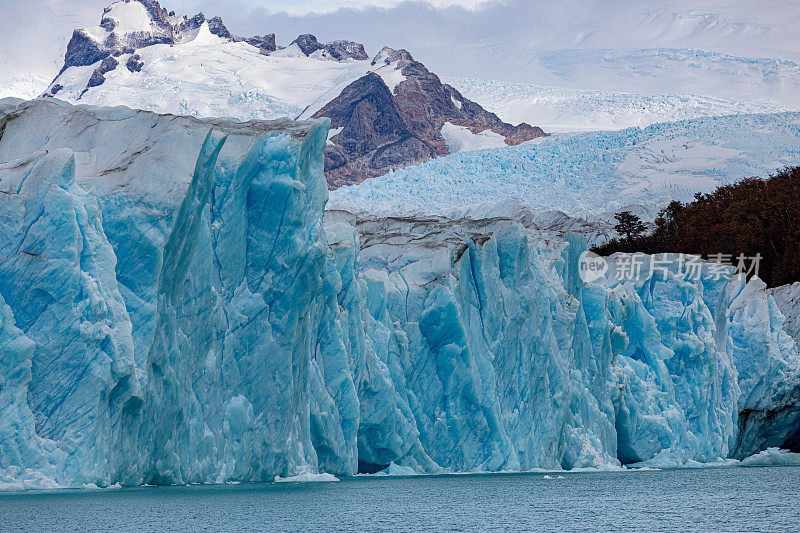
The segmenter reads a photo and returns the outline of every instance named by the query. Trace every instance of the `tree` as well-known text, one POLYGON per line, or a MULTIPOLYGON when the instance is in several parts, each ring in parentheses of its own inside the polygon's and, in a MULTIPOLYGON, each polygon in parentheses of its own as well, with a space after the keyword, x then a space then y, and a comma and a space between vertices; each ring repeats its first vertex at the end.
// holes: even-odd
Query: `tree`
POLYGON ((644 226, 638 218, 628 212, 619 213, 615 217, 618 223, 615 228, 620 235, 594 250, 602 256, 619 252, 630 253, 642 252, 651 254, 668 253, 684 253, 708 258, 717 257, 719 261, 737 266, 737 258, 759 258, 757 275, 772 287, 800 281, 800 167, 782 169, 765 179, 748 178, 736 183, 722 186, 711 192, 696 194, 693 201, 686 203, 674 201, 664 208, 656 219, 651 233, 643 234, 644 226))
POLYGON ((614 227, 615 231, 620 235, 625 236, 626 242, 631 243, 640 238, 647 228, 647 227, 636 214, 635 215, 628 211, 624 211, 616 214, 614 218, 619 222, 614 227))

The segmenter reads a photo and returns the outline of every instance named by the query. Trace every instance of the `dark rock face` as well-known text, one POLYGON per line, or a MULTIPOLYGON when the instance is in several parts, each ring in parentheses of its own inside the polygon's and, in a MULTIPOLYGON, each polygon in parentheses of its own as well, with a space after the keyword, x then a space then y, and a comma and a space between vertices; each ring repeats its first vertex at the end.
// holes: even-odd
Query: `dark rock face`
POLYGON ((490 129, 494 132, 504 136, 508 145, 515 146, 536 138, 548 136, 539 126, 532 126, 526 123, 522 123, 516 126, 505 123, 494 124, 490 129))
POLYGON ((117 25, 116 21, 110 18, 103 18, 101 21, 100 26, 107 31, 111 32, 115 29, 117 25))
POLYGON ((331 188, 358 183, 368 178, 381 176, 392 170, 421 163, 435 157, 448 155, 449 151, 441 131, 446 122, 469 128, 474 133, 490 130, 504 136, 507 144, 514 145, 546 135, 541 129, 524 123, 516 126, 502 122, 497 116, 464 97, 454 88, 445 84, 422 64, 414 60, 407 51, 384 48, 371 63, 377 68, 391 66, 400 70, 405 79, 399 83, 392 94, 379 74, 371 73, 349 85, 343 92, 313 116, 331 118, 331 128, 343 130, 333 137, 326 149, 326 177, 331 188))
POLYGON ((334 145, 328 144, 325 151, 326 158, 325 170, 329 185, 333 188, 362 181, 369 177, 380 176, 391 170, 430 159, 434 154, 433 148, 417 136, 402 115, 386 85, 378 74, 370 73, 347 86, 339 96, 313 116, 318 117, 329 117, 333 128, 342 128, 342 132, 332 138, 334 145))
POLYGON ((175 42, 175 34, 180 32, 180 27, 190 22, 184 23, 177 27, 171 25, 166 10, 160 7, 159 3, 151 0, 137 0, 145 7, 158 31, 152 32, 135 32, 127 34, 123 38, 115 32, 117 24, 115 20, 109 17, 110 8, 105 9, 100 25, 103 29, 112 33, 102 42, 98 42, 91 38, 85 30, 75 30, 68 44, 64 65, 61 72, 72 66, 88 66, 113 55, 119 55, 132 52, 136 49, 157 44, 171 44, 175 42))
POLYGON ((111 52, 100 47, 98 43, 90 38, 87 33, 82 30, 75 30, 68 44, 65 56, 65 63, 62 72, 68 68, 74 66, 88 66, 109 56, 111 52))
POLYGON ((108 57, 101 63, 100 67, 96 68, 91 76, 87 85, 87 89, 101 85, 106 81, 105 74, 114 70, 118 66, 119 62, 113 57, 108 57))
POLYGON ((362 44, 350 41, 342 40, 338 40, 332 42, 327 45, 328 52, 336 59, 340 61, 347 59, 362 60, 368 60, 369 58, 362 44))
POLYGON ((273 52, 277 50, 276 40, 275 33, 262 36, 256 36, 249 38, 245 39, 245 42, 260 49, 263 53, 267 54, 273 52))
POLYGON ((56 84, 51 87, 49 91, 44 94, 43 96, 48 97, 53 97, 57 94, 64 88, 63 85, 57 84, 56 84))
POLYGON ((292 44, 296 44, 307 57, 319 50, 323 50, 336 60, 341 61, 348 59, 361 60, 367 60, 369 58, 362 44, 349 41, 340 40, 329 43, 320 43, 314 35, 309 34, 300 35, 292 44))
POLYGON ((198 13, 192 17, 187 19, 179 24, 176 29, 178 33, 190 31, 198 30, 205 21, 205 17, 202 13, 198 13))
POLYGON ((176 37, 183 33, 190 31, 194 31, 200 28, 207 21, 210 33, 214 34, 223 39, 234 40, 234 38, 224 24, 221 18, 217 16, 207 20, 204 14, 201 12, 190 18, 186 18, 174 27, 170 26, 173 35, 172 44, 174 44, 176 37))
POLYGON ((139 72, 143 69, 144 64, 139 54, 135 54, 130 57, 126 63, 126 68, 131 72, 139 72))
POLYGON ((388 47, 384 47, 372 61, 371 65, 375 66, 386 65, 398 61, 402 63, 403 66, 415 61, 412 57, 409 52, 403 49, 397 50, 388 47))
POLYGON ((216 16, 208 21, 209 30, 212 34, 216 35, 221 38, 226 39, 231 39, 233 38, 220 17, 216 16))
POLYGON ((297 44, 303 53, 307 56, 311 55, 314 52, 323 48, 322 44, 320 44, 315 36, 310 34, 305 34, 298 36, 292 44, 297 44))

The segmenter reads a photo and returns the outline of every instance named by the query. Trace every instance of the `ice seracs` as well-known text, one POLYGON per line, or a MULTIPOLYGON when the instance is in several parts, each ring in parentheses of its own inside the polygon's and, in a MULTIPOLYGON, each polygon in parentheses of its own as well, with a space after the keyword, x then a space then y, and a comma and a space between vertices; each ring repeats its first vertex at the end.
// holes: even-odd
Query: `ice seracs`
POLYGON ((587 242, 578 235, 542 231, 508 219, 456 220, 433 217, 362 217, 324 209, 328 193, 322 170, 328 122, 239 122, 168 116, 122 108, 75 107, 55 100, 24 101, 0 101, 0 233, 0 384, 0 482, 13 489, 73 486, 318 479, 376 471, 453 472, 697 464, 747 456, 773 446, 797 451, 798 354, 777 305, 759 281, 732 277, 693 279, 680 272, 678 258, 655 277, 581 282, 577 266, 587 242))
MULTIPOLYGON (((449 216, 467 211, 476 206, 483 211, 481 204, 519 201, 534 212, 557 211, 574 218, 610 220, 622 208, 638 206, 654 218, 661 207, 672 200, 691 201, 697 192, 709 192, 719 186, 753 176, 767 176, 777 168, 798 164, 797 151, 800 146, 800 113, 777 113, 711 117, 623 130, 574 134, 557 134, 515 146, 452 154, 412 167, 395 171, 379 179, 332 191, 330 205, 335 208, 384 215, 409 213, 449 216)), ((458 134, 467 136, 461 128, 458 134)))
POLYGON ((327 129, 324 124, 198 122, 118 108, 93 111, 40 100, 31 104, 5 103, 2 169, 3 263, 4 334, 18 354, 3 392, 28 398, 22 403, 8 402, 23 423, 13 422, 2 442, 3 474, 36 486, 48 483, 69 486, 261 479, 293 474, 316 461, 308 426, 308 336, 298 329, 293 305, 312 299, 321 281, 325 249, 319 217, 325 198, 321 155, 327 129), (252 393, 253 385, 281 380, 270 393, 252 393), (297 207, 294 216, 264 207, 264 203, 297 207), (59 130, 57 123, 67 127, 46 141, 32 132, 59 130), (258 317, 268 309, 275 315, 274 328, 258 317), (265 450, 282 448, 280 441, 297 443, 273 456, 265 450), (197 312, 208 327, 195 329, 197 312), (10 157, 15 151, 28 152, 22 159, 10 157), (222 331, 239 332, 227 340, 222 331), (287 257, 295 249, 299 263, 287 257), (278 219, 263 226, 263 217, 278 219), (259 260, 277 267, 258 267, 259 260))

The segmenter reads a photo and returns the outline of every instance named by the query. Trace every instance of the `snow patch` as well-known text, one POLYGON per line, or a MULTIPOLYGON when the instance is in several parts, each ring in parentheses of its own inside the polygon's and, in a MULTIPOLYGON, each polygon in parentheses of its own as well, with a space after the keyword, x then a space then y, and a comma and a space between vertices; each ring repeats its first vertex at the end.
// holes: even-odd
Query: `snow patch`
POLYGON ((333 137, 340 134, 344 129, 343 127, 338 127, 340 128, 330 128, 327 138, 327 145, 335 145, 332 141, 333 137))
POLYGON ((87 67, 69 67, 55 82, 65 87, 56 95, 59 99, 75 103, 103 105, 121 105, 164 113, 202 117, 229 117, 241 120, 310 117, 351 83, 370 71, 370 61, 328 61, 305 56, 296 45, 264 56, 259 49, 245 42, 228 42, 211 33, 205 22, 194 36, 190 35, 175 45, 154 45, 136 50, 144 64, 141 72, 131 73, 125 68, 118 68, 106 75, 106 83, 83 92, 97 64, 87 67))
POLYGON ((455 125, 447 121, 441 129, 441 133, 451 154, 494 148, 506 147, 505 137, 488 129, 479 133, 474 133, 467 127, 455 125))
POLYGON ((103 17, 112 19, 117 23, 113 31, 119 34, 127 34, 137 32, 150 32, 154 30, 154 25, 150 15, 144 5, 137 1, 127 1, 116 2, 111 5, 107 14, 103 17))
POLYGON ((195 36, 187 41, 196 46, 218 46, 227 43, 227 41, 216 35, 212 34, 207 21, 199 27, 195 36))
POLYGON ((400 68, 398 68, 399 61, 390 63, 384 66, 379 67, 373 71, 380 75, 386 85, 391 93, 395 94, 398 85, 407 79, 400 68))
POLYGON ((293 43, 287 47, 280 49, 270 53, 270 57, 275 58, 305 58, 306 56, 302 50, 297 43, 293 43))

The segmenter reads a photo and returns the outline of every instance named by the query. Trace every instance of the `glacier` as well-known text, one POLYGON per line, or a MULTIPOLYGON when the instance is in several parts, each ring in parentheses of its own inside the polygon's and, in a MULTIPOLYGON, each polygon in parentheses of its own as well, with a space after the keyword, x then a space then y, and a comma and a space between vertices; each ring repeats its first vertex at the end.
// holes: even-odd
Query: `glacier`
POLYGON ((328 135, 328 121, 235 121, 162 115, 120 107, 75 106, 52 99, 0 101, 0 486, 14 490, 32 488, 319 479, 385 470, 423 473, 689 465, 741 458, 776 446, 800 451, 800 412, 795 408, 800 374, 800 356, 776 300, 760 280, 733 275, 693 279, 682 274, 674 256, 668 268, 647 279, 608 278, 587 284, 577 275, 587 239, 577 234, 538 230, 511 219, 454 220, 442 217, 372 217, 326 208, 328 193, 323 174, 323 151, 328 135))
POLYGON ((519 202, 537 211, 556 211, 580 219, 611 219, 620 209, 641 206, 650 211, 653 219, 658 209, 673 200, 691 201, 697 192, 709 192, 720 186, 754 176, 764 176, 782 167, 800 164, 800 112, 735 115, 701 118, 612 131, 555 134, 517 146, 453 154, 390 173, 378 180, 371 180, 332 191, 329 206, 336 209, 385 215, 405 214, 454 216, 487 203, 519 202))
MULTIPOLYGON (((625 88, 629 92, 588 90, 592 83, 577 84, 578 88, 571 88, 513 83, 475 78, 463 78, 453 77, 445 80, 469 99, 480 103, 507 122, 524 121, 537 124, 548 132, 561 132, 603 130, 617 130, 632 127, 645 127, 657 123, 682 121, 705 117, 741 114, 774 113, 800 110, 800 102, 793 101, 794 96, 779 100, 763 96, 744 95, 730 96, 714 95, 714 90, 706 87, 699 88, 695 77, 693 87, 684 89, 695 93, 664 94, 652 86, 649 92, 632 92, 630 87, 625 88), (701 92, 707 89, 712 96, 701 92)), ((636 55, 653 57, 673 55, 673 64, 696 65, 714 60, 707 54, 701 54, 697 51, 685 58, 669 50, 643 51, 639 54, 613 60, 607 55, 601 58, 586 54, 581 61, 601 63, 606 67, 616 62, 620 71, 655 67, 636 55)), ((746 63, 742 59, 729 57, 717 62, 728 65, 728 70, 717 69, 724 76, 736 76, 740 81, 745 75, 737 63, 746 63)), ((780 68, 779 63, 766 60, 750 60, 750 64, 764 63, 764 72, 774 72, 780 68)), ((552 63, 556 66, 571 59, 569 52, 560 52, 552 63)), ((658 76, 651 74, 650 79, 677 81, 659 70, 658 76)), ((761 88, 768 85, 763 80, 769 75, 761 74, 757 78, 761 88)), ((800 74, 796 70, 785 77, 786 83, 800 74)), ((724 84, 727 89, 735 84, 724 84)))

